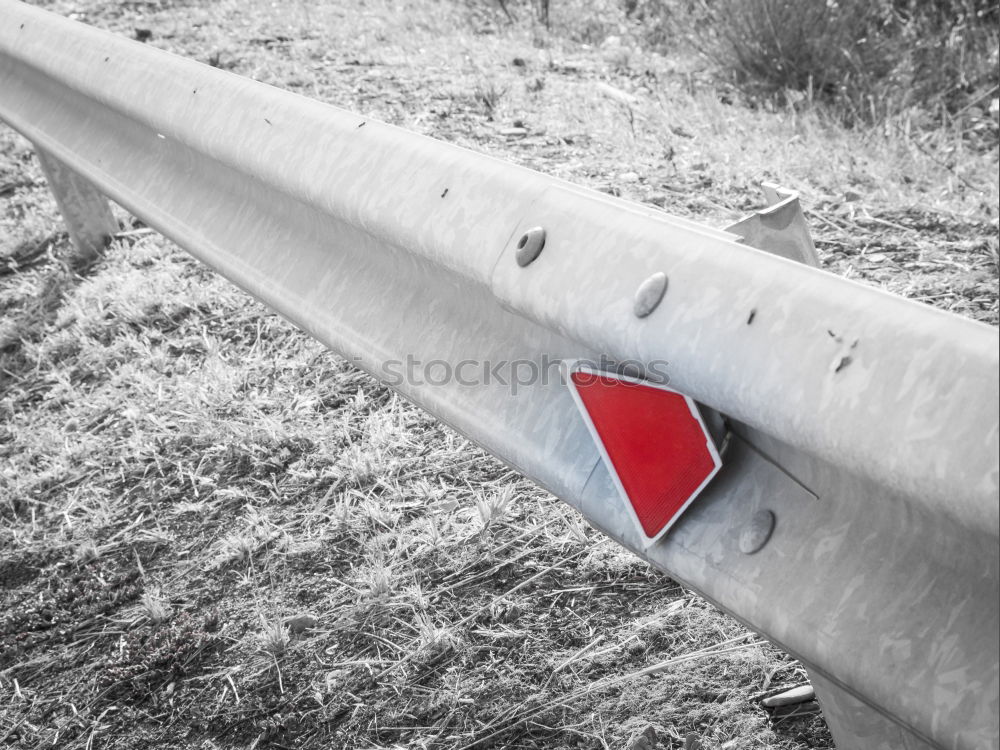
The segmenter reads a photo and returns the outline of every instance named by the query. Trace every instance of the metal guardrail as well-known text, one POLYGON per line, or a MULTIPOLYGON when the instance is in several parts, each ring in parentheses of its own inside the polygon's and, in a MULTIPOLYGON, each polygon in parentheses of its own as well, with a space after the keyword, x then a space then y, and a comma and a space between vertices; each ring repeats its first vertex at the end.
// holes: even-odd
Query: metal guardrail
MULTIPOLYGON (((391 362, 489 363, 583 359, 668 363, 670 385, 706 406, 712 424, 730 431, 722 469, 665 537, 647 548, 564 382, 538 378, 515 389, 503 381, 422 385, 406 378, 391 381, 396 389, 581 511, 591 523, 800 658, 810 673, 839 748, 998 748, 998 344, 995 330, 740 244, 739 237, 587 190, 168 54, 9 0, 0 0, 0 117, 34 142, 75 242, 93 249, 114 229, 101 196, 108 196, 317 338, 384 381, 391 362), (657 272, 668 281, 661 302, 645 317, 636 316, 636 291, 657 272), (544 248, 531 263, 519 264, 517 243, 532 228, 544 229, 544 248), (761 548, 740 542, 757 530, 765 510, 761 548)), ((808 261, 793 197, 734 227, 751 244, 808 261)))

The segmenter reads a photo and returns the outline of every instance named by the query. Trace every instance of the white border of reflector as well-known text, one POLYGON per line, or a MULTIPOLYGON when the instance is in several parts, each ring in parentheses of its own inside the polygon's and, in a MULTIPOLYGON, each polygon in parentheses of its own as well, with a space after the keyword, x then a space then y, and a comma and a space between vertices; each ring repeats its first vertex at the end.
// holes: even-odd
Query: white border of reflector
POLYGON ((566 370, 566 380, 575 403, 580 412, 621 497, 624 501, 630 517, 641 536, 647 549, 667 533, 714 477, 722 467, 721 456, 694 400, 681 392, 664 385, 637 378, 597 369, 579 360, 563 360, 566 370), (635 384, 659 389, 682 396, 701 428, 706 440, 706 445, 714 464, 714 468, 665 525, 655 536, 649 537, 644 530, 626 490, 571 376, 576 371, 614 379, 635 384))

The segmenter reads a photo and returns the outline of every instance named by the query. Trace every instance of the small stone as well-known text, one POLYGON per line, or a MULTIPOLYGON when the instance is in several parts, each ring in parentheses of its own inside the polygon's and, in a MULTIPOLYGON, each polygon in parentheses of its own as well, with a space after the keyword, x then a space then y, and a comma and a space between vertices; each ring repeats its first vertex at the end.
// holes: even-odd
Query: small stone
POLYGON ((299 635, 307 630, 315 628, 318 623, 318 619, 314 616, 310 614, 300 614, 289 618, 284 622, 291 635, 299 635))
POLYGON ((631 183, 638 182, 640 178, 639 174, 635 172, 626 172, 619 175, 619 181, 626 183, 631 183))
POLYGON ((813 687, 807 684, 783 692, 779 694, 764 699, 762 703, 764 707, 771 708, 794 705, 815 699, 815 692, 813 687))

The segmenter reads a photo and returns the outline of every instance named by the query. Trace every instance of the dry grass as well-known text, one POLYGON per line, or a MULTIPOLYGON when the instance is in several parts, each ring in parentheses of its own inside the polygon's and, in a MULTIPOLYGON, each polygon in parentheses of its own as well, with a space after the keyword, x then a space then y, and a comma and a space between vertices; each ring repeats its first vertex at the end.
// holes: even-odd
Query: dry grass
MULTIPOLYGON (((0 745, 24 748, 624 747, 651 727, 659 748, 690 747, 689 734, 708 748, 803 748, 830 743, 814 703, 800 715, 769 717, 759 697, 803 681, 802 668, 690 593, 591 531, 566 508, 296 331, 157 236, 129 231, 92 268, 75 270, 51 200, 26 143, 4 129, 0 133, 0 306, 4 344, 0 366, 0 745)), ((524 12, 512 26, 498 5, 442 6, 422 0, 400 3, 112 2, 59 0, 45 5, 129 35, 149 28, 153 44, 591 186, 720 224, 756 202, 752 184, 765 177, 804 191, 826 267, 995 324, 997 178, 993 154, 973 152, 946 130, 927 137, 892 131, 843 132, 808 110, 750 111, 725 102, 695 68, 633 47, 626 33, 585 46, 555 3, 549 32, 524 12), (627 92, 631 100, 606 96, 599 82, 627 92)), ((611 9, 587 28, 618 31, 611 9)))
POLYGON ((958 120, 968 124, 970 140, 986 148, 997 145, 997 122, 986 113, 999 91, 998 52, 1000 9, 992 0, 839 0, 835 3, 824 0, 631 0, 632 16, 643 21, 640 26, 648 42, 668 47, 682 37, 716 66, 724 76, 749 98, 771 97, 779 101, 809 99, 811 105, 822 103, 826 112, 848 124, 876 123, 908 113, 935 125, 958 120))

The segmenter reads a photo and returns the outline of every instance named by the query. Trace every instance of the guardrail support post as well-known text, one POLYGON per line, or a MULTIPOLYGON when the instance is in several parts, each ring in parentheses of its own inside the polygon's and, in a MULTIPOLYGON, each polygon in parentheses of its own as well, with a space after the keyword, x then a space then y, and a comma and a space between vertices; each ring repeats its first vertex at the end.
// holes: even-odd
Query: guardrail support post
POLYGON ((52 155, 36 145, 35 150, 41 167, 65 222, 68 233, 80 260, 86 262, 97 257, 118 230, 118 226, 113 216, 107 199, 93 184, 52 155))
POLYGON ((935 747, 845 691, 819 675, 813 669, 807 669, 824 717, 834 739, 837 750, 936 750, 935 747))
POLYGON ((774 183, 764 182, 761 187, 767 207, 727 227, 726 231, 738 235, 743 244, 816 267, 820 264, 797 193, 774 183))

